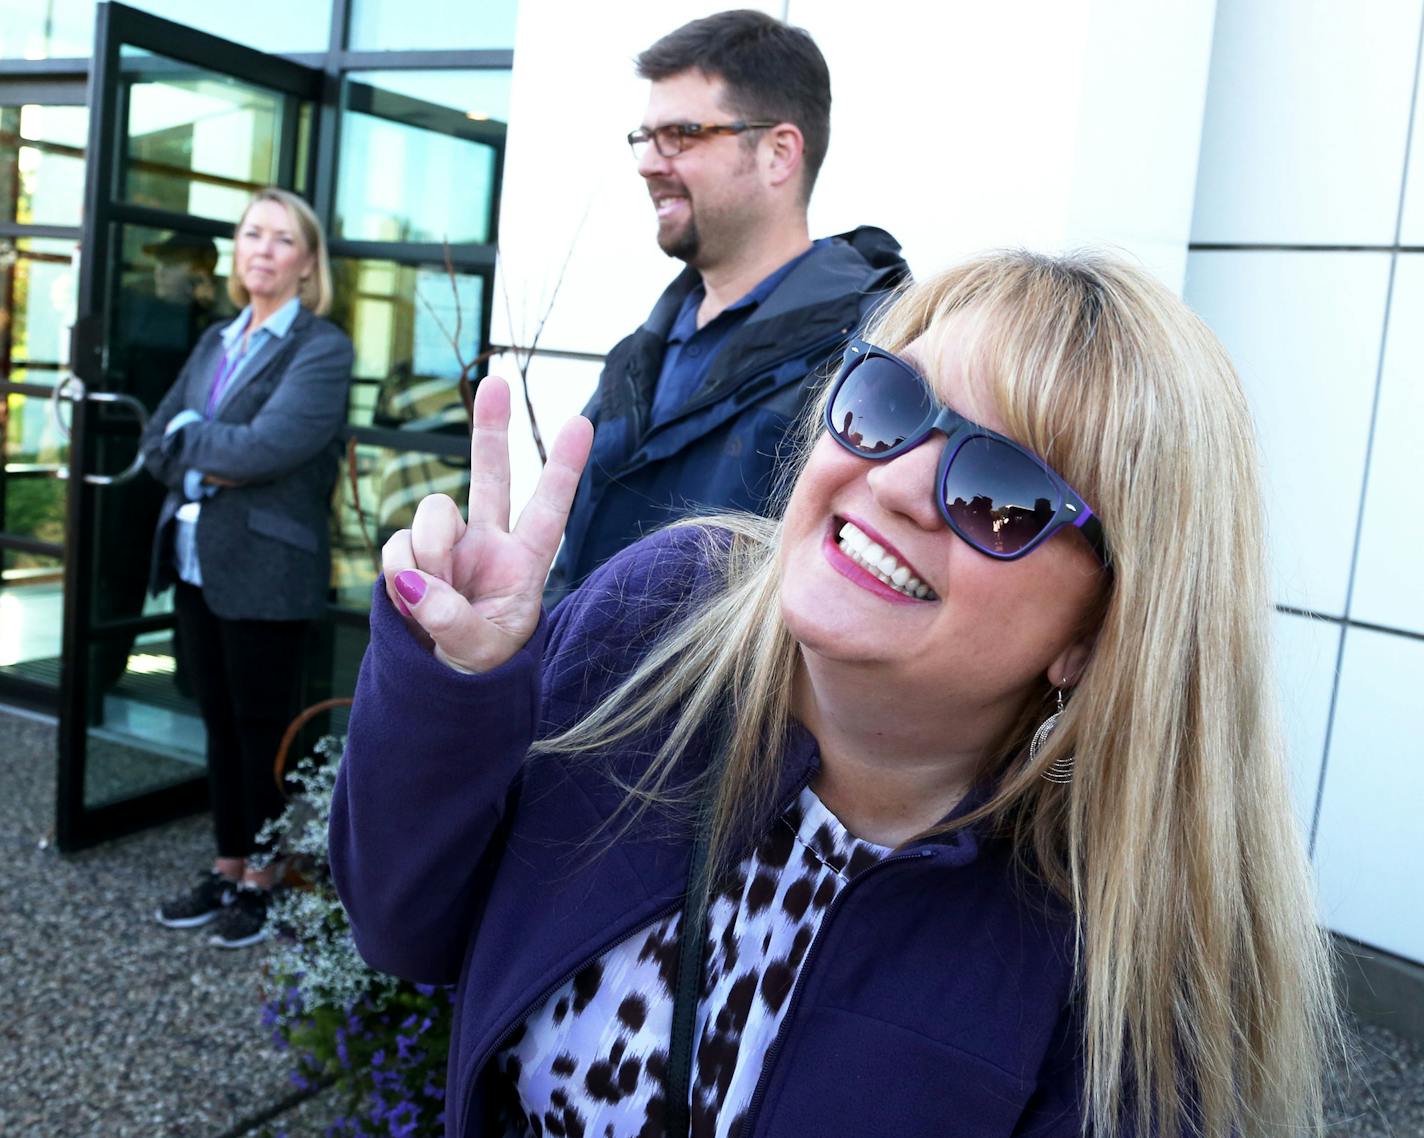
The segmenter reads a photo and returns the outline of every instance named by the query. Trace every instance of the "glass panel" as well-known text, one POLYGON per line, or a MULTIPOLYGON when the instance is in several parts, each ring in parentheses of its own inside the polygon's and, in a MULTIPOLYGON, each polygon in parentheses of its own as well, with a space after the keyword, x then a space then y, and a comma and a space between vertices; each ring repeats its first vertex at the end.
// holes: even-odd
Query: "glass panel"
POLYGON ((0 7, 0 58, 21 58, 30 59, 87 57, 92 51, 95 0, 46 0, 26 3, 21 0, 6 0, 0 7))
POLYGON ((20 238, 8 252, 0 242, 0 380, 46 383, 68 363, 69 333, 74 318, 77 275, 74 260, 76 242, 50 239, 20 238), (24 379, 16 372, 22 367, 27 374, 24 379))
POLYGON ((84 790, 85 805, 92 808, 202 776, 205 770, 205 741, 201 719, 188 684, 176 665, 172 631, 159 631, 137 635, 108 636, 90 644, 90 728, 84 790))
POLYGON ((517 0, 483 0, 479 4, 466 0, 421 0, 418 19, 411 19, 411 6, 408 0, 353 0, 350 20, 349 45, 353 50, 396 50, 513 48, 517 0))
POLYGON ((113 247, 117 255, 115 297, 109 334, 108 372, 111 389, 137 396, 151 412, 171 385, 201 333, 213 323, 232 319, 239 311, 227 292, 234 243, 230 238, 136 226, 120 226, 113 247))
POLYGON ((217 36, 267 52, 325 52, 330 44, 331 0, 246 0, 240 4, 197 4, 190 0, 124 0, 131 6, 217 36))
POLYGON ((0 220, 23 224, 79 226, 82 215, 85 146, 87 138, 88 108, 80 106, 29 105, 0 107, 0 220))
MULTIPOLYGON (((391 262, 337 258, 333 262, 336 301, 333 317, 351 335, 356 351, 350 420, 353 424, 405 430, 460 434, 467 432, 467 419, 458 384, 462 360, 470 364, 478 358, 483 341, 483 310, 486 282, 481 275, 455 273, 454 278, 442 267, 401 265, 391 262)), ((469 374, 472 379, 484 370, 473 366, 469 374)))
POLYGON ((136 204, 235 222, 252 191, 276 181, 283 102, 282 96, 209 71, 134 49, 124 48, 124 80, 127 95, 126 154, 124 158, 121 197, 136 204))
POLYGON ((59 545, 65 541, 66 484, 57 475, 68 463, 68 446, 52 420, 48 399, 9 393, 0 404, 0 438, 3 443, 3 466, 0 470, 0 532, 59 545))
MULTIPOLYGON (((457 327, 460 355, 468 364, 478 359, 483 339, 484 277, 472 274, 450 274, 442 267, 400 265, 392 262, 337 259, 333 262, 337 302, 334 316, 356 343, 356 359, 350 420, 353 424, 412 431, 412 445, 419 447, 422 432, 449 435, 462 440, 461 454, 446 456, 360 445, 344 464, 333 505, 333 585, 340 605, 363 610, 369 606, 369 590, 380 547, 393 532, 409 525, 421 496, 442 491, 463 502, 468 492, 468 460, 462 451, 469 425, 458 382, 462 369, 454 346, 457 327)), ((483 373, 482 365, 470 368, 471 378, 483 373)))
POLYGON ((361 444, 348 451, 333 504, 332 548, 333 552, 332 585, 338 605, 362 611, 369 609, 371 584, 379 570, 380 547, 396 531, 409 526, 419 500, 429 493, 445 493, 463 504, 468 497, 469 483, 468 457, 437 455, 413 451, 402 451, 361 444), (351 466, 355 466, 354 489, 351 466))
POLYGON ((314 105, 304 102, 299 105, 296 140, 296 152, 294 168, 294 191, 310 198, 309 174, 311 159, 311 150, 315 111, 314 105))
POLYGON ((419 75, 366 72, 351 73, 344 86, 342 130, 338 169, 335 236, 352 240, 471 243, 492 243, 497 196, 498 150, 503 147, 509 72, 436 72, 419 75))
POLYGON ((63 565, 59 559, 10 549, 0 549, 0 677, 15 677, 59 688, 63 601, 63 565))
MULTIPOLYGON (((117 228, 116 297, 109 337, 107 387, 135 396, 151 413, 174 382, 199 336, 210 324, 231 319, 237 312, 225 289, 233 252, 231 239, 134 226, 117 228)), ((143 471, 132 480, 104 488, 95 498, 96 514, 91 538, 95 569, 92 613, 97 624, 144 614, 151 538, 165 492, 162 486, 143 471)), ((91 420, 95 427, 93 469, 110 475, 126 468, 136 454, 138 427, 131 413, 95 411, 91 420)))

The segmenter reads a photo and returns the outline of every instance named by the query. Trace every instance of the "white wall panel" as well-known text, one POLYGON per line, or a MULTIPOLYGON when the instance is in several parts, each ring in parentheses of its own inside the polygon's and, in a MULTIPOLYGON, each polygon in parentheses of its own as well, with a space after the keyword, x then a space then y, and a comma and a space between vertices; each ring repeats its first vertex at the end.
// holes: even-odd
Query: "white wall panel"
MULTIPOLYGON (((538 356, 527 366, 528 394, 547 450, 562 423, 581 411, 596 387, 601 365, 593 362, 538 356)), ((494 356, 490 362, 490 374, 504 377, 510 384, 512 395, 510 433, 512 518, 516 518, 532 493, 541 469, 529 422, 519 375, 511 356, 494 356)))
POLYGON ((1420 804, 1424 802, 1424 737, 1418 729, 1419 692, 1424 684, 1424 642, 1386 633, 1351 628, 1347 634, 1315 850, 1315 857, 1325 920, 1331 928, 1374 946, 1411 959, 1424 961, 1424 886, 1419 872, 1424 863, 1424 828, 1420 824, 1420 804))
POLYGON ((1264 458, 1276 602, 1343 616, 1363 478, 1370 412, 1377 371, 1389 269, 1388 254, 1339 253, 1197 252, 1188 261, 1186 297, 1222 340, 1239 370, 1253 408, 1264 458))
POLYGON ((1424 633, 1424 523, 1421 519, 1424 482, 1424 339, 1424 254, 1400 255, 1396 268, 1378 410, 1370 457, 1358 561, 1350 614, 1356 620, 1424 633))
POLYGON ((1324 755, 1342 626, 1331 622, 1289 614, 1276 614, 1274 625, 1276 670, 1292 794, 1303 835, 1308 836, 1312 827, 1324 755))
POLYGON ((1399 241, 1402 245, 1424 246, 1424 72, 1417 76, 1417 84, 1414 96, 1413 119, 1399 241))
POLYGON ((1362 5, 1334 0, 1220 0, 1217 13, 1210 88, 1203 128, 1192 239, 1197 242, 1387 244, 1394 239, 1421 17, 1421 0, 1378 0, 1362 5))
POLYGON ((879 0, 872 20, 858 6, 791 0, 788 19, 810 30, 829 61, 833 91, 832 142, 812 203, 811 220, 815 233, 840 232, 859 224, 876 224, 895 234, 917 275, 926 276, 979 249, 1001 245, 1056 246, 1062 240, 1070 196, 1090 10, 1089 0, 995 4, 952 2, 927 5, 914 0, 879 0))
POLYGON ((887 228, 900 239, 917 274, 928 275, 979 249, 1004 246, 1058 249, 1086 244, 1115 246, 1141 261, 1177 292, 1181 287, 1209 62, 1214 0, 1183 0, 1149 7, 1135 0, 1039 0, 1011 5, 959 1, 927 6, 912 0, 882 0, 869 22, 857 8, 818 0, 790 0, 789 19, 811 31, 829 59, 835 96, 832 146, 812 207, 813 231, 834 232, 867 222, 887 228))
POLYGON ((1090 23, 1069 210, 1063 241, 1067 244, 1110 244, 1133 254, 1179 295, 1183 286, 1194 205, 1194 189, 1209 75, 1215 0, 1184 0, 1146 5, 1139 0, 1095 0, 1090 23))

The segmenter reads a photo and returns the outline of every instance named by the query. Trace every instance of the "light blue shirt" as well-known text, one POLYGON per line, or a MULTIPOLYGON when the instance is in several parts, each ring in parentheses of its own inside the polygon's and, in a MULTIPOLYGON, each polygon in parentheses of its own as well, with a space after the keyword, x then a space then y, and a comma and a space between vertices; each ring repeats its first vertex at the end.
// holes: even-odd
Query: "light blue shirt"
MULTIPOLYGON (((224 363, 232 365, 217 409, 234 388, 238 379, 252 361, 259 359, 268 343, 284 338, 289 332, 300 310, 300 299, 294 296, 249 335, 245 353, 242 348, 241 339, 252 317, 251 305, 246 306, 233 321, 220 332, 224 363)), ((200 588, 202 582, 197 550, 196 531, 201 499, 214 495, 221 487, 203 482, 204 472, 190 468, 184 473, 183 492, 188 501, 177 512, 174 539, 175 566, 181 580, 200 588)), ((200 411, 185 409, 168 422, 164 437, 190 424, 206 420, 200 411)))

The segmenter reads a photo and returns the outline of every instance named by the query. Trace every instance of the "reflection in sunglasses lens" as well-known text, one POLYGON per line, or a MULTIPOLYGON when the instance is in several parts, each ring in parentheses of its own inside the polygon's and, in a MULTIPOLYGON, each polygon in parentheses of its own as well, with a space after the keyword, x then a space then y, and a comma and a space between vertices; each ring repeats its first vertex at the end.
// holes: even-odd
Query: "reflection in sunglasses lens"
POLYGON ((841 385, 832 402, 831 419, 837 434, 843 442, 867 455, 881 454, 905 442, 909 434, 929 417, 931 404, 929 394, 917 377, 896 362, 876 356, 871 356, 856 363, 841 385))
POLYGON ((1045 472, 1028 456, 996 440, 980 436, 967 440, 954 454, 945 477, 944 500, 949 515, 962 534, 988 554, 1009 555, 1022 551, 1047 527, 1059 507, 1058 494, 1045 472))

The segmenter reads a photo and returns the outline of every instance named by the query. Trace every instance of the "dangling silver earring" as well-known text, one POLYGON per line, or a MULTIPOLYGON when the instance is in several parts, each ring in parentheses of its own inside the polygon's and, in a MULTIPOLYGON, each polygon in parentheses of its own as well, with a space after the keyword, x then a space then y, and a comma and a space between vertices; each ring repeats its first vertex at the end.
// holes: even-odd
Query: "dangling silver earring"
MULTIPOLYGON (((1064 697, 1063 690, 1060 686, 1056 690, 1057 710, 1042 722, 1032 738, 1029 749, 1029 765, 1035 763, 1041 750, 1055 729, 1064 709, 1064 697)), ((1074 759, 1071 754, 1056 759, 1042 772, 1041 777, 1046 781, 1060 785, 1070 783, 1073 773, 1074 759)))

